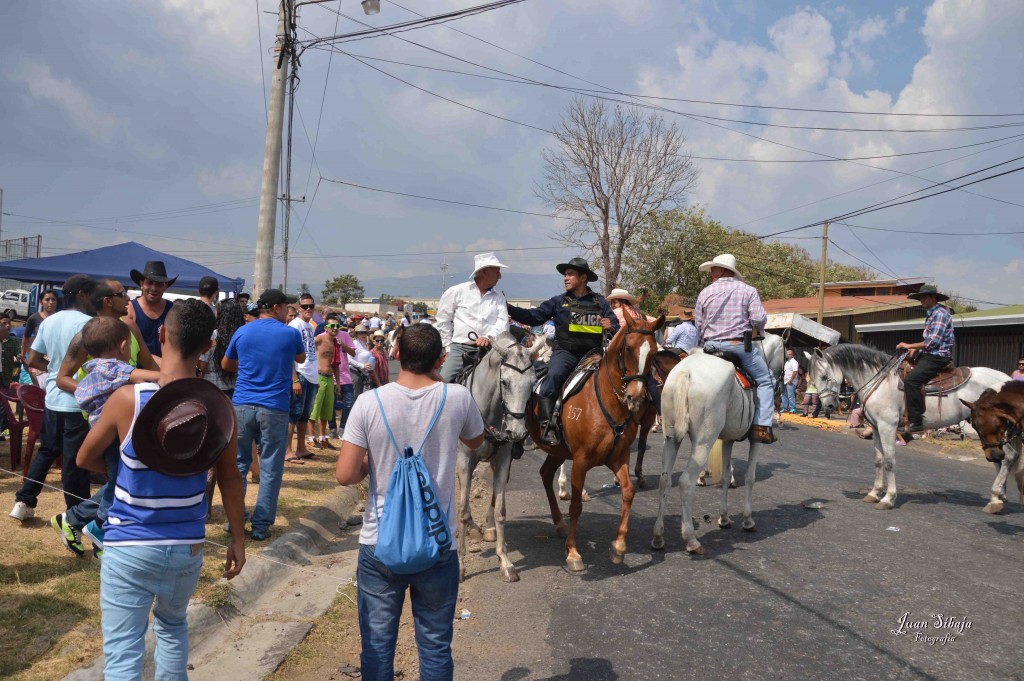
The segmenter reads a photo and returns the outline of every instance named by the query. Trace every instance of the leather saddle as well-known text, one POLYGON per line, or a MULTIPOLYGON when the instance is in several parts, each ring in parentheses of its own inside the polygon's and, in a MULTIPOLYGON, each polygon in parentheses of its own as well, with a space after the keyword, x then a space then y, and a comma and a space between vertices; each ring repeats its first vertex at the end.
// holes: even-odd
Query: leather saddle
POLYGON ((742 367, 739 358, 735 355, 717 350, 706 350, 702 351, 706 354, 720 358, 733 364, 737 381, 744 390, 753 390, 757 385, 755 381, 748 375, 742 367))
MULTIPOLYGON (((968 381, 971 376, 971 369, 965 366, 961 367, 949 366, 941 370, 939 374, 930 380, 924 387, 924 394, 929 395, 942 395, 954 391, 968 381)), ((898 371, 899 379, 899 390, 904 390, 903 381, 913 368, 915 364, 908 360, 904 360, 900 365, 898 371)))

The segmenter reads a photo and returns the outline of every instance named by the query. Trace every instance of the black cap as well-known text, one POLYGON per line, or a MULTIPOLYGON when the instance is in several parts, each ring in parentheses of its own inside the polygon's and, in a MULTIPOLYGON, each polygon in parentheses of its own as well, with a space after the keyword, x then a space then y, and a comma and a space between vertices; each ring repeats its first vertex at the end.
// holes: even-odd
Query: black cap
POLYGON ((64 296, 73 296, 82 291, 90 292, 95 288, 96 282, 89 276, 81 274, 76 274, 68 278, 65 282, 62 288, 62 292, 64 296))
POLYGON ((219 290, 219 283, 216 277, 210 276, 205 276, 200 279, 198 289, 201 293, 207 291, 211 293, 219 290))
POLYGON ((262 293, 257 302, 259 309, 268 309, 282 303, 293 304, 298 302, 297 296, 289 296, 277 289, 267 289, 262 293))

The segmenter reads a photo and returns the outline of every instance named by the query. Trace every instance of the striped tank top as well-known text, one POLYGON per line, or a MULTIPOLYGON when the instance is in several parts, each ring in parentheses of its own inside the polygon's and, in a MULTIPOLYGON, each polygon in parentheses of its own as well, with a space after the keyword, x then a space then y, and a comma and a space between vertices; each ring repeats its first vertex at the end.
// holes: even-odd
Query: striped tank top
MULTIPOLYGON (((120 459, 116 481, 114 500, 109 510, 105 531, 105 544, 113 546, 194 544, 205 541, 206 501, 206 472, 184 477, 169 476, 148 468, 136 457, 130 431, 120 448, 120 459)), ((153 383, 135 384, 135 406, 132 424, 132 429, 140 411, 160 386, 153 383)))

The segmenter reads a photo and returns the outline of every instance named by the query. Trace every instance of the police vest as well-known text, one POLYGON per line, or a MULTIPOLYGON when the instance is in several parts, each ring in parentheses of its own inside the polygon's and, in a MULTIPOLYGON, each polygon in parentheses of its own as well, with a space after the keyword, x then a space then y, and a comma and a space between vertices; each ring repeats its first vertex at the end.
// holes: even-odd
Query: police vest
POLYGON ((584 300, 568 300, 563 306, 568 308, 568 323, 559 324, 556 330, 555 337, 558 348, 575 353, 581 353, 601 347, 603 332, 603 328, 600 321, 602 314, 602 308, 594 297, 584 300))

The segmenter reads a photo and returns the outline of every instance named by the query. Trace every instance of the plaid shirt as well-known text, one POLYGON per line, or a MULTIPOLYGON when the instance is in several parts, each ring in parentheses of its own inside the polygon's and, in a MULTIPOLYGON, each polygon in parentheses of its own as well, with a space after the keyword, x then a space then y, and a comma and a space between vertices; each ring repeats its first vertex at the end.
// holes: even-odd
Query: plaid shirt
POLYGON ((83 367, 87 373, 78 384, 75 394, 75 398, 82 410, 88 413, 90 425, 94 425, 98 418, 103 407, 113 392, 129 382, 131 374, 134 369, 131 365, 115 359, 101 359, 88 360, 83 367))
POLYGON ((762 332, 767 321, 767 316, 756 289, 749 285, 732 277, 722 277, 707 287, 699 294, 695 306, 695 322, 702 342, 739 338, 753 327, 762 332))
POLYGON ((951 312, 942 305, 936 304, 928 310, 923 334, 924 344, 923 352, 928 354, 951 358, 955 340, 951 312))

